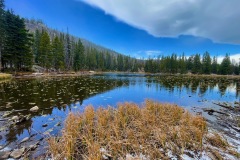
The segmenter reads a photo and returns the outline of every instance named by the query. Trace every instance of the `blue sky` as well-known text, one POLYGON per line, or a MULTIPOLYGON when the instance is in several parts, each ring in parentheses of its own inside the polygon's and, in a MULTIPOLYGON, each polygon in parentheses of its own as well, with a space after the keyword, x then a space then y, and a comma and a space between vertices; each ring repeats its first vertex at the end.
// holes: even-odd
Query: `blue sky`
POLYGON ((5 0, 6 8, 13 9, 13 11, 23 17, 41 19, 50 27, 63 31, 69 30, 71 34, 91 41, 95 43, 114 50, 121 53, 135 57, 144 57, 162 55, 168 55, 172 53, 182 54, 184 52, 187 56, 191 54, 209 52, 213 55, 217 55, 221 57, 228 53, 238 60, 240 57, 240 22, 235 18, 240 17, 240 12, 236 7, 240 6, 239 0, 223 1, 218 1, 214 0, 206 8, 206 3, 210 2, 205 0, 194 2, 190 0, 171 0, 165 1, 151 0, 147 1, 143 0, 86 0, 5 0), (226 7, 218 11, 212 11, 222 5, 226 7))

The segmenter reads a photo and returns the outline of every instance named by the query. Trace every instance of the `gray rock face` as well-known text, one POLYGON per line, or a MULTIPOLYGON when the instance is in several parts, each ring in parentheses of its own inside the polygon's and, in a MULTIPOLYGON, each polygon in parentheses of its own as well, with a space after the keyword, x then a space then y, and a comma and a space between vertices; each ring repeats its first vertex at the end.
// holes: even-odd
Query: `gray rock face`
POLYGON ((25 148, 20 148, 22 149, 15 149, 10 155, 11 158, 18 159, 22 156, 25 150, 25 148))
POLYGON ((37 112, 39 109, 39 107, 37 106, 35 106, 31 108, 30 111, 33 112, 37 112))

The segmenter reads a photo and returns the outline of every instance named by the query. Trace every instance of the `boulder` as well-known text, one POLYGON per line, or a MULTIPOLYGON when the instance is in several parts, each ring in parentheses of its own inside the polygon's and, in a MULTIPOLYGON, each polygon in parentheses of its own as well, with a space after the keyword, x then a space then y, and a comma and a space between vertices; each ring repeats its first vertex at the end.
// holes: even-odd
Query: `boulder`
POLYGON ((22 156, 25 150, 25 148, 20 148, 22 149, 15 149, 10 155, 11 158, 18 159, 22 156))
POLYGON ((33 112, 37 112, 39 109, 39 107, 37 106, 35 106, 31 108, 30 111, 33 112))

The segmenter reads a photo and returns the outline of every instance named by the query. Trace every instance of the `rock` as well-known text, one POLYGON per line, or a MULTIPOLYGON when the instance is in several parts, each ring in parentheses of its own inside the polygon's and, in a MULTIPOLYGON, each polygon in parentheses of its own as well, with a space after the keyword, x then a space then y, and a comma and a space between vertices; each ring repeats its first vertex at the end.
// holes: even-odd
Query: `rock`
POLYGON ((43 124, 42 127, 47 127, 49 125, 47 124, 43 124))
POLYGON ((26 120, 30 120, 31 118, 31 114, 27 114, 29 115, 25 116, 26 118, 26 120))
POLYGON ((11 111, 6 111, 2 117, 4 118, 8 116, 13 112, 11 111))
POLYGON ((10 154, 10 158, 11 157, 15 159, 19 159, 23 154, 25 150, 25 148, 20 148, 22 149, 16 149, 10 154))
POLYGON ((61 123, 59 122, 53 126, 56 126, 54 127, 61 126, 61 123))
POLYGON ((20 143, 23 143, 29 140, 29 137, 25 137, 20 143))
POLYGON ((11 108, 11 106, 12 108, 11 103, 7 103, 9 104, 6 104, 6 108, 11 108))
POLYGON ((34 151, 38 146, 40 142, 36 142, 38 143, 32 144, 30 145, 29 148, 31 151, 34 151))
POLYGON ((15 121, 19 120, 19 117, 17 116, 13 116, 11 120, 15 121))
POLYGON ((37 106, 35 106, 31 108, 30 111, 33 112, 37 112, 39 109, 39 107, 37 106))
POLYGON ((0 159, 8 159, 11 152, 9 151, 0 151, 0 159))
POLYGON ((18 125, 26 121, 27 120, 26 117, 21 115, 18 120, 17 119, 16 125, 18 125))

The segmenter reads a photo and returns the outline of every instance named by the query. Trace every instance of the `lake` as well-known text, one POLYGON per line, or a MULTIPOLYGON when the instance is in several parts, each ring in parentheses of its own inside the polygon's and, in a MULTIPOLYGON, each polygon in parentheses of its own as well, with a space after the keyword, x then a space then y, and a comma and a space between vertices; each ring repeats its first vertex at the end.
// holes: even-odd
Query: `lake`
MULTIPOLYGON (((210 108, 221 109, 213 103, 224 102, 234 107, 234 103, 239 102, 240 94, 240 78, 214 77, 203 76, 199 77, 195 76, 178 76, 135 74, 118 74, 109 73, 90 76, 70 77, 41 78, 33 79, 16 79, 9 81, 0 83, 0 149, 7 150, 18 148, 23 146, 27 148, 30 144, 39 143, 39 147, 33 154, 37 156, 44 151, 46 144, 45 139, 51 135, 58 135, 64 124, 64 120, 69 112, 82 112, 87 105, 92 105, 96 108, 101 106, 106 107, 111 106, 116 107, 118 103, 125 102, 132 102, 142 105, 146 99, 149 99, 164 103, 174 103, 187 109, 193 113, 202 112, 202 108, 210 108), (11 120, 14 116, 22 117, 20 116, 29 117, 25 120, 17 124, 11 120), (39 111, 34 113, 29 111, 33 106, 39 106, 39 111), (20 142, 27 137, 30 139, 25 142, 20 142)), ((216 119, 203 112, 203 116, 212 121, 216 119)))

